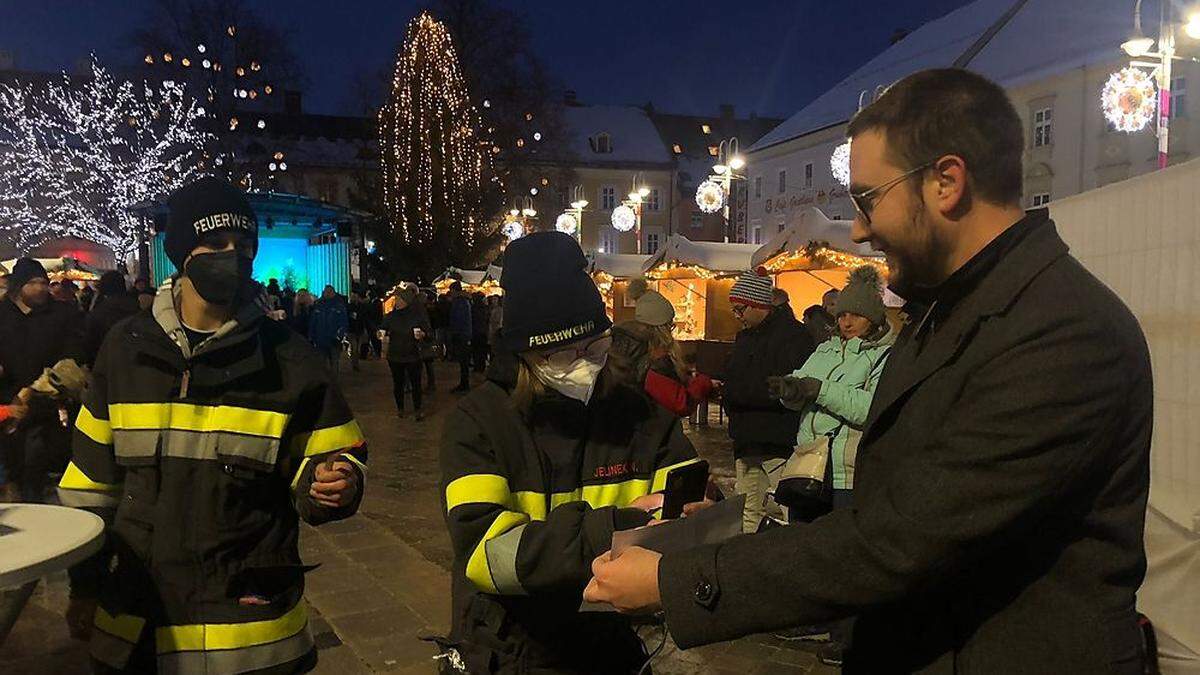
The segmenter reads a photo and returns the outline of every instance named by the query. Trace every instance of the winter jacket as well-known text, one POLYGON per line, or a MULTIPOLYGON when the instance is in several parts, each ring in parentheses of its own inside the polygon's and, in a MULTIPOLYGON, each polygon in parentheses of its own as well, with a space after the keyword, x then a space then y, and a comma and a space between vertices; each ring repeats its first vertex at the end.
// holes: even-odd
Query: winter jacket
POLYGON ((348 308, 348 333, 357 336, 362 335, 368 331, 368 320, 370 312, 370 303, 366 301, 350 302, 348 308))
POLYGON ((152 314, 140 313, 115 326, 103 343, 74 433, 73 456, 58 486, 61 503, 94 511, 106 518, 106 545, 100 554, 72 570, 72 593, 99 599, 91 645, 93 659, 122 670, 137 643, 153 639, 160 673, 236 673, 301 662, 314 649, 302 596, 305 570, 297 548, 300 518, 313 525, 352 516, 363 494, 337 510, 318 505, 308 494, 316 466, 333 452, 344 451, 361 479, 366 458, 362 432, 314 348, 283 324, 265 319, 262 308, 251 302, 211 337, 191 348, 176 311, 173 284, 169 280, 158 292, 152 314), (240 604, 240 597, 261 597, 267 604, 240 604))
POLYGON ((83 352, 82 345, 83 329, 79 311, 65 304, 52 300, 26 314, 8 297, 0 297, 0 367, 4 368, 0 381, 0 402, 10 402, 21 389, 33 383, 47 368, 64 359, 72 359, 82 363, 83 352))
POLYGON ((1011 227, 925 299, 911 298, 907 323, 894 344, 871 406, 860 445, 852 509, 838 510, 813 522, 663 556, 658 575, 668 628, 681 648, 857 614, 844 673, 997 674, 1001 673, 1142 674, 1144 649, 1134 602, 1145 571, 1143 528, 1148 495, 1153 396, 1149 351, 1137 320, 1117 297, 1070 255, 1043 208, 1011 227))
POLYGON ((94 364, 102 343, 107 334, 120 320, 139 312, 140 308, 135 297, 126 293, 121 293, 114 295, 106 295, 99 297, 91 312, 86 316, 83 343, 83 353, 84 363, 88 365, 94 364))
POLYGON ((414 363, 422 360, 421 345, 432 338, 430 323, 422 305, 415 303, 402 309, 394 310, 384 317, 383 326, 389 337, 387 356, 388 361, 399 363, 414 363), (418 341, 414 335, 414 328, 420 328, 426 337, 418 341))
POLYGON ((771 455, 786 458, 792 451, 799 425, 800 413, 787 408, 769 394, 766 381, 768 377, 787 375, 800 367, 815 349, 810 334, 794 317, 789 308, 775 308, 757 327, 745 329, 738 333, 730 359, 725 369, 723 402, 730 418, 729 433, 734 442, 735 456, 739 458, 749 455, 771 455))
POLYGON ((314 303, 311 315, 309 319, 309 329, 308 336, 311 342, 320 350, 326 352, 335 348, 345 334, 349 326, 349 317, 345 301, 339 297, 323 298, 314 303))
POLYGON ((706 375, 698 373, 688 378, 686 383, 680 380, 670 359, 658 359, 647 371, 643 389, 651 399, 677 416, 682 417, 689 416, 701 402, 707 400, 713 388, 713 381, 706 375))
POLYGON ((677 418, 650 403, 642 393, 623 387, 587 406, 552 393, 525 417, 516 409, 509 394, 516 380, 515 356, 499 354, 489 370, 489 381, 464 397, 445 423, 441 458, 443 502, 454 552, 452 629, 450 642, 466 660, 469 673, 559 672, 564 673, 634 673, 646 659, 627 619, 614 613, 578 611, 594 557, 609 549, 614 531, 646 525, 649 514, 626 506, 638 497, 663 489, 669 469, 699 461, 677 418))
POLYGON ((837 336, 821 344, 800 369, 790 374, 797 378, 813 378, 821 381, 821 390, 815 402, 800 409, 803 413, 797 438, 797 446, 806 446, 819 437, 832 436, 829 461, 832 471, 832 488, 852 490, 857 449, 874 394, 895 338, 894 333, 886 323, 881 328, 883 335, 865 340, 857 337, 847 341, 837 336))
POLYGON ((449 307, 449 317, 448 326, 450 335, 469 340, 472 335, 472 310, 471 303, 465 294, 451 299, 449 307))

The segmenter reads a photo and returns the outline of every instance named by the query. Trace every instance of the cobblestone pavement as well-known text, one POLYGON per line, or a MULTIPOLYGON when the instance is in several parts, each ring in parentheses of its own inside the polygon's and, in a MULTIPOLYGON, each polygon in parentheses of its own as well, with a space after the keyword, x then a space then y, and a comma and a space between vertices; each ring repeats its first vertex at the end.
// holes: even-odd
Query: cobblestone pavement
MULTIPOLYGON (((371 360, 357 374, 345 366, 342 374, 343 388, 370 441, 370 469, 366 496, 358 517, 316 528, 303 527, 300 548, 306 563, 321 565, 307 576, 307 594, 321 658, 316 673, 335 675, 378 672, 399 673, 433 673, 435 649, 418 636, 446 633, 449 614, 449 566, 453 557, 439 507, 437 449, 442 420, 457 398, 447 391, 455 382, 457 370, 440 363, 437 371, 439 391, 427 403, 428 418, 423 422, 396 417, 386 364, 371 360)), ((58 574, 42 583, 0 653, 0 673, 7 675, 89 673, 85 647, 69 639, 61 616, 67 604, 66 574, 58 574)), ((839 671, 819 664, 812 645, 785 642, 767 635, 681 652, 669 641, 652 666, 658 675, 708 674, 715 675, 797 674, 830 675, 839 671)), ((702 456, 708 459, 726 489, 732 487, 732 457, 722 427, 688 430, 702 456)), ((660 640, 658 629, 642 629, 651 650, 660 640)))

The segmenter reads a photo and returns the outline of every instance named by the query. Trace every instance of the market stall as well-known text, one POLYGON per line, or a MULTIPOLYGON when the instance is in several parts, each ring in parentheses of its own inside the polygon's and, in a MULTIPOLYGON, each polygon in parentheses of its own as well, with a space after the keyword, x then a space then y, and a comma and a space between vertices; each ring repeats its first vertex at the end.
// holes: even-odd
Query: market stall
MULTIPOLYGON (((79 282, 98 281, 102 271, 93 268, 73 258, 65 257, 61 258, 34 258, 44 267, 51 282, 69 280, 79 282)), ((6 273, 11 273, 17 258, 0 262, 6 273)))
POLYGON ((774 236, 755 253, 752 259, 752 266, 766 270, 774 277, 775 285, 788 293, 791 306, 798 319, 802 319, 803 312, 808 307, 821 304, 822 297, 828 290, 844 288, 851 270, 864 264, 876 265, 886 279, 888 273, 886 262, 867 245, 854 243, 850 236, 851 221, 830 221, 818 208, 810 207, 799 214, 797 221, 774 236))
POLYGON ((608 315, 616 323, 633 318, 634 303, 626 294, 629 281, 633 278, 641 276, 643 268, 650 257, 649 255, 596 253, 591 256, 591 274, 605 302, 608 315))
POLYGON ((740 327, 727 297, 737 275, 750 267, 758 245, 709 242, 693 242, 680 235, 672 235, 665 243, 663 247, 644 264, 643 272, 652 285, 674 305, 676 313, 675 337, 680 340, 732 341, 740 327))
POLYGON ((448 269, 434 281, 434 286, 439 294, 447 293, 454 282, 461 283, 463 290, 469 294, 482 293, 488 296, 502 294, 499 282, 501 268, 494 266, 484 270, 463 270, 452 267, 448 269))

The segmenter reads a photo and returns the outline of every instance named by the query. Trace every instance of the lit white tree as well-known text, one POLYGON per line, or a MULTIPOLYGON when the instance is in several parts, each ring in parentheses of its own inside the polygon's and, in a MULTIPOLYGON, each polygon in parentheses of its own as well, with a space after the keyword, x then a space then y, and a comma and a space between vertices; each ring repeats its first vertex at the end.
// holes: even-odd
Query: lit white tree
POLYGON ((74 236, 105 245, 122 260, 136 249, 145 225, 142 218, 130 210, 137 205, 164 198, 171 190, 203 170, 210 160, 205 153, 214 137, 202 127, 202 110, 197 102, 184 94, 183 84, 169 81, 156 85, 117 80, 93 59, 89 78, 72 78, 64 74, 60 80, 39 84, 21 82, 0 85, 0 230, 23 252, 51 239, 74 236))

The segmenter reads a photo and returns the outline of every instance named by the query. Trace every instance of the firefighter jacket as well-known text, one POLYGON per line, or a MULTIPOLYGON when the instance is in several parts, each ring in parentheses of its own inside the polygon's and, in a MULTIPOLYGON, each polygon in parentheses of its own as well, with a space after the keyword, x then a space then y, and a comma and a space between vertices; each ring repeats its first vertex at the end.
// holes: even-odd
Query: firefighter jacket
POLYGON ((283 324, 267 319, 260 305, 248 302, 231 321, 193 349, 179 321, 173 285, 168 281, 158 292, 152 312, 135 315, 114 327, 103 343, 74 433, 73 456, 58 486, 62 503, 99 512, 107 521, 105 550, 72 572, 72 593, 99 598, 90 653, 112 669, 137 668, 128 662, 135 646, 153 640, 159 673, 232 673, 275 668, 310 658, 313 644, 302 599, 304 571, 297 547, 299 517, 314 525, 347 517, 356 512, 362 493, 350 504, 335 510, 317 505, 308 495, 316 466, 331 453, 343 450, 363 479, 366 457, 362 432, 313 347, 283 324))
POLYGON ((637 671, 646 657, 626 618, 610 612, 579 612, 593 559, 610 548, 613 531, 646 525, 650 516, 643 511, 627 507, 634 499, 663 489, 668 470, 698 461, 678 419, 633 388, 621 387, 607 394, 599 390, 589 406, 552 394, 523 415, 510 398, 516 371, 515 357, 499 355, 486 382, 463 399, 446 421, 441 456, 443 504, 454 551, 452 632, 449 640, 469 673, 522 672, 533 669, 572 673, 617 673, 637 671))

